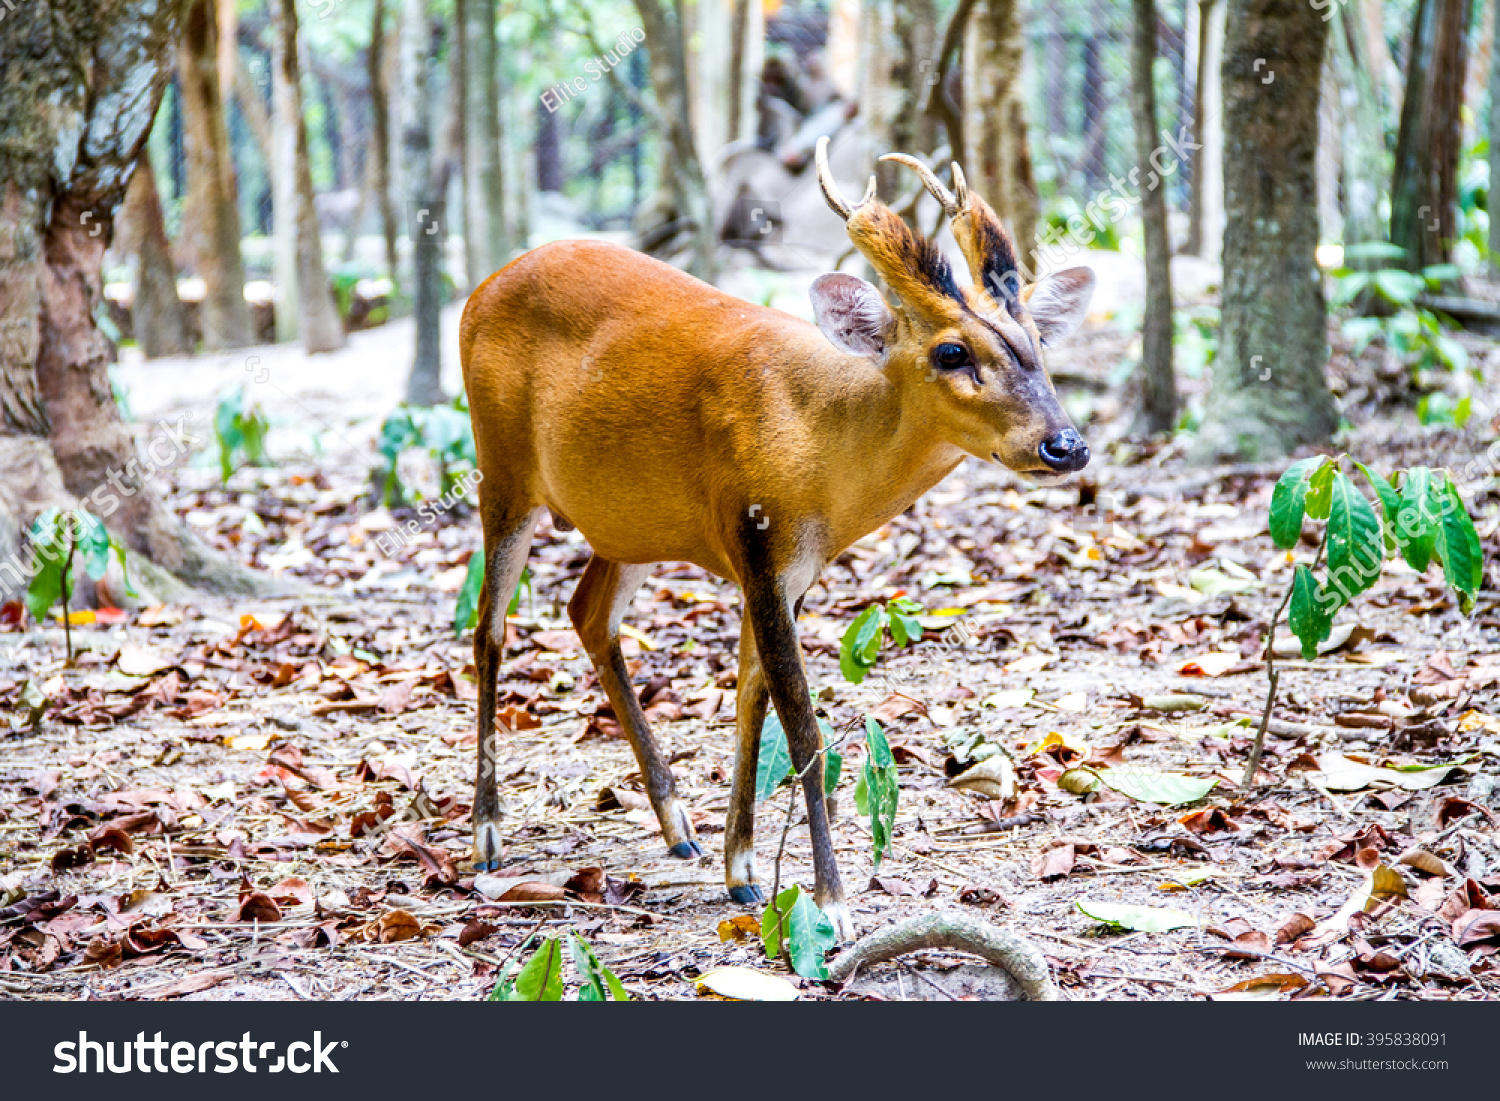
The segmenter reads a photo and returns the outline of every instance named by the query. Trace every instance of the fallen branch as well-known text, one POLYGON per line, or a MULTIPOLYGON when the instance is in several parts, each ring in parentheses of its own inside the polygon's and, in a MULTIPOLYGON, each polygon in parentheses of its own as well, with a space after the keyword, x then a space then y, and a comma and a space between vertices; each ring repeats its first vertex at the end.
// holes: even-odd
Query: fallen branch
POLYGON ((960 914, 941 913, 919 916, 876 931, 858 940, 829 967, 829 980, 842 983, 848 981, 861 966, 890 960, 913 951, 935 948, 954 949, 975 955, 1011 974, 1031 1001, 1059 1001, 1046 960, 1038 947, 1018 934, 960 914))

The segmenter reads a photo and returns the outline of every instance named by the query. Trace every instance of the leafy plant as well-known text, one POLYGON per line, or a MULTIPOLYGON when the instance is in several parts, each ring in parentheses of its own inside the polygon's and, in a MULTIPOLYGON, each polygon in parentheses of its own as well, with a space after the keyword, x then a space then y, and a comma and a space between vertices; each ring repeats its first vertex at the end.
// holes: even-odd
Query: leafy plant
MULTIPOLYGON (((1365 316, 1350 317, 1342 325, 1342 333, 1353 342, 1355 356, 1361 353, 1378 337, 1415 372, 1437 366, 1452 371, 1467 370, 1470 358, 1461 344, 1445 333, 1438 313, 1418 304, 1420 294, 1439 291, 1443 285, 1460 277, 1460 270, 1452 264, 1432 265, 1416 274, 1397 267, 1358 268, 1342 267, 1333 273, 1334 289, 1330 304, 1340 307, 1363 303, 1365 316)), ((1385 242, 1365 242, 1345 249, 1345 260, 1368 261, 1400 260, 1404 255, 1402 248, 1385 242)))
POLYGON ((404 501, 398 479, 398 465, 402 454, 413 449, 425 450, 439 468, 441 494, 448 495, 462 478, 478 465, 468 407, 461 393, 449 404, 428 408, 400 405, 382 423, 377 451, 381 460, 372 475, 378 496, 389 508, 404 501))
POLYGON ((26 598, 27 607, 36 621, 41 624, 54 604, 61 602, 67 659, 72 662, 71 621, 68 606, 73 590, 73 563, 75 556, 80 556, 87 576, 95 580, 101 579, 107 571, 111 549, 117 555, 123 570, 125 566, 125 550, 110 537, 101 520, 82 509, 63 513, 58 508, 50 508, 36 518, 30 532, 30 541, 36 553, 38 570, 29 583, 26 598))
MULTIPOLYGON (((780 720, 773 708, 768 708, 762 731, 757 763, 756 798, 758 802, 766 800, 784 783, 793 778, 794 772, 787 738, 780 720)), ((818 726, 823 740, 824 772, 824 794, 833 792, 842 774, 842 755, 831 745, 835 733, 827 721, 819 717, 818 726)))
POLYGON ((823 956, 837 944, 836 932, 830 919, 798 886, 794 885, 775 895, 762 914, 761 933, 767 958, 784 958, 795 973, 806 978, 827 979, 828 973, 823 956))
POLYGON ((840 668, 845 678, 853 684, 860 684, 875 665, 887 631, 892 639, 902 646, 908 646, 922 637, 923 629, 915 615, 923 610, 919 603, 904 597, 898 597, 887 603, 877 602, 870 605, 855 619, 843 636, 840 646, 840 668))
POLYGON ((1300 542, 1305 517, 1324 522, 1323 534, 1311 566, 1298 562, 1292 581, 1271 622, 1265 652, 1269 683, 1268 698, 1243 781, 1247 788, 1254 777, 1277 688, 1278 672, 1274 663, 1274 634, 1283 611, 1307 661, 1316 658, 1319 645, 1329 639, 1336 613, 1378 581, 1387 557, 1398 553, 1419 574, 1438 561, 1464 615, 1472 611, 1483 576, 1482 550, 1478 534, 1449 471, 1417 467, 1400 471, 1389 481, 1359 462, 1350 460, 1376 492, 1378 510, 1344 470, 1345 455, 1333 457, 1316 456, 1293 463, 1275 485, 1269 511, 1269 531, 1277 546, 1290 551, 1300 542), (1317 572, 1326 554, 1327 567, 1322 578, 1317 572))
POLYGON ((232 390, 219 400, 215 413, 215 433, 218 446, 222 481, 227 483, 236 467, 235 457, 243 454, 245 463, 253 466, 266 465, 265 441, 270 424, 258 407, 248 401, 244 385, 232 390))
POLYGON ((867 752, 865 763, 855 791, 856 808, 860 814, 868 815, 874 850, 874 866, 877 871, 892 837, 899 796, 898 771, 887 739, 880 725, 874 718, 867 716, 865 720, 867 752))
MULTIPOLYGON (((565 993, 564 968, 565 960, 563 938, 546 938, 523 964, 507 961, 489 997, 488 1001, 562 1001, 565 993)), ((567 936, 567 949, 580 982, 578 1001, 629 1001, 629 995, 617 977, 601 963, 589 945, 571 931, 567 936)))

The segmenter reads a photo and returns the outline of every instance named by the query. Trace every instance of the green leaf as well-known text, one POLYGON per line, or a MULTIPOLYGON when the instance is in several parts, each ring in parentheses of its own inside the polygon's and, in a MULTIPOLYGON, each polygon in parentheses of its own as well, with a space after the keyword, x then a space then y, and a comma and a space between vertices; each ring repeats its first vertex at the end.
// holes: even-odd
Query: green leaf
POLYGON ((51 561, 38 558, 38 563, 40 567, 29 583, 26 595, 26 606, 39 625, 45 622, 48 611, 62 597, 63 581, 63 569, 62 560, 51 561))
POLYGON ((877 872, 892 835, 899 797, 899 775, 888 741, 877 721, 867 716, 865 720, 868 752, 861 779, 864 797, 861 802, 859 789, 856 793, 856 802, 860 812, 869 814, 874 854, 874 865, 877 872))
POLYGON ((600 962, 589 945, 575 934, 569 933, 569 945, 574 964, 583 982, 579 996, 581 1001, 606 1001, 608 995, 612 995, 615 1001, 629 1001, 629 995, 616 976, 600 962))
POLYGON ((1467 615, 1475 606, 1475 595, 1482 583, 1483 567, 1481 544, 1474 525, 1454 484, 1445 476, 1440 491, 1440 520, 1435 551, 1442 561, 1446 580, 1458 595, 1461 610, 1467 615))
POLYGON ((78 523, 76 539, 77 547, 82 556, 85 570, 90 578, 97 580, 103 577, 107 571, 111 546, 111 539, 102 522, 86 511, 80 509, 75 515, 78 523))
POLYGON ((1407 307, 1413 304, 1416 297, 1424 288, 1424 281, 1418 276, 1400 269, 1386 269, 1372 273, 1372 282, 1379 293, 1390 303, 1399 307, 1407 307))
POLYGON ((824 794, 833 793, 842 774, 843 757, 839 752, 830 746, 835 737, 831 725, 819 717, 818 724, 824 748, 824 794))
POLYGON ((1351 259, 1392 259, 1399 260, 1404 258, 1406 254, 1405 249, 1392 243, 1376 241, 1358 243, 1345 247, 1343 254, 1346 260, 1351 259))
POLYGON ((1197 919, 1183 911, 1173 909, 1119 904, 1087 899, 1078 899, 1075 904, 1080 912, 1113 928, 1135 931, 1159 933, 1199 925, 1197 919))
POLYGON ((1310 479, 1314 470, 1326 460, 1319 455, 1292 464, 1283 474, 1274 488, 1269 515, 1270 533, 1276 545, 1286 549, 1294 548, 1300 538, 1310 479))
POLYGON ((1306 501, 1307 515, 1315 520, 1325 520, 1329 517, 1333 479, 1338 470, 1338 460, 1330 458, 1324 460, 1309 479, 1309 491, 1306 501))
POLYGON ((838 943, 832 922, 800 888, 794 885, 781 893, 763 913, 761 928, 766 954, 771 958, 788 957, 793 971, 804 978, 825 979, 829 976, 823 956, 838 943))
POLYGON ((1382 506, 1383 519, 1384 545, 1388 554, 1396 549, 1395 524, 1400 508, 1400 497, 1391 483, 1382 476, 1356 460, 1355 465, 1365 476, 1375 490, 1382 506))
POLYGON ((846 679, 855 684, 861 683, 874 664, 888 616, 884 608, 878 604, 871 604, 855 619, 843 636, 840 649, 840 667, 846 679))
POLYGON ((69 543, 71 525, 64 520, 58 508, 49 508, 39 515, 33 523, 29 537, 35 553, 36 572, 29 582, 25 599, 28 610, 39 624, 44 623, 50 608, 60 600, 65 602, 71 594, 71 579, 66 576, 65 565, 69 543))
POLYGON ((1289 608, 1290 627, 1300 641, 1304 659, 1310 661, 1317 657, 1319 645, 1330 637, 1333 618, 1339 607, 1336 596, 1325 591, 1307 566, 1299 564, 1296 568, 1289 608))
POLYGON ((515 995, 513 1000, 526 1001, 561 1001, 563 994, 562 965, 563 958, 561 942, 558 938, 547 938, 516 976, 514 985, 515 995))
POLYGON ((1101 782, 1112 789, 1131 798, 1166 806, 1174 806, 1193 802, 1204 797, 1218 783, 1216 779, 1187 776, 1182 774, 1140 768, 1135 765, 1111 768, 1098 768, 1096 772, 1101 782))
POLYGON ((483 588, 485 575, 483 550, 476 550, 470 557, 464 581, 457 596, 454 619, 454 632, 458 635, 477 626, 479 598, 483 588))
POLYGON ((507 608, 507 615, 511 616, 516 614, 520 606, 522 590, 530 594, 531 590, 531 577, 528 565, 523 567, 523 571, 507 608))
POLYGON ((1429 566, 1435 546, 1439 528, 1438 513, 1434 511, 1432 470, 1424 467, 1416 467, 1404 471, 1400 492, 1401 503, 1397 516, 1395 537, 1404 559, 1417 573, 1425 572, 1429 566))
POLYGON ((784 729, 773 708, 768 707, 761 733, 757 764, 756 793, 757 803, 770 798, 776 790, 793 772, 788 743, 784 729))
POLYGON ((1341 605, 1371 587, 1379 577, 1384 559, 1384 545, 1380 522, 1367 498, 1358 491, 1346 475, 1339 471, 1333 477, 1332 498, 1327 531, 1328 580, 1326 587, 1338 592, 1341 605))

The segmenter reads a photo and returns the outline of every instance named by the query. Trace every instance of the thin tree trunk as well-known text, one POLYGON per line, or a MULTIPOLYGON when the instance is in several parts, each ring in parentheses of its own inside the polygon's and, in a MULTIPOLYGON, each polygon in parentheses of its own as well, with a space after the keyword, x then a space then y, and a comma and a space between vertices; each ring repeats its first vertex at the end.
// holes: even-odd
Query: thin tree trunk
POLYGON ((1414 19, 1391 193, 1391 242, 1405 250, 1404 265, 1411 271, 1449 261, 1456 232, 1457 176, 1461 139, 1461 111, 1468 38, 1469 0, 1419 0, 1414 19))
POLYGON ((1378 84, 1365 48, 1365 37, 1358 12, 1346 5, 1331 23, 1335 65, 1343 114, 1343 243, 1348 246, 1384 240, 1384 226, 1379 207, 1383 184, 1386 179, 1384 134, 1381 120, 1378 84))
POLYGON ((442 244, 446 233, 445 198, 447 187, 446 173, 435 172, 433 149, 434 84, 439 47, 425 0, 408 0, 403 9, 403 27, 401 35, 403 104, 402 130, 404 174, 408 189, 408 221, 414 244, 412 289, 416 331, 413 363, 407 385, 407 401, 414 405, 431 406, 442 402, 440 325, 442 244))
POLYGON ((468 249, 471 285, 475 285, 502 266, 508 258, 504 202, 503 142, 498 65, 496 0, 464 0, 465 79, 466 89, 466 244, 468 249))
POLYGON ((980 0, 970 17, 964 46, 963 83, 963 111, 964 165, 970 184, 988 201, 1009 228, 1015 241, 1022 270, 1034 273, 1039 201, 1032 168, 1022 76, 1025 43, 1019 0, 980 0))
POLYGON ((1230 0, 1222 73, 1225 135, 1224 165, 1226 221, 1220 343, 1205 415, 1193 450, 1200 459, 1232 457, 1260 460, 1283 455, 1302 445, 1326 444, 1337 423, 1337 410, 1326 386, 1326 308, 1314 254, 1318 243, 1316 163, 1320 79, 1328 24, 1305 0, 1230 0))
POLYGON ((716 245, 712 201, 695 144, 688 97, 687 47, 683 22, 684 0, 634 0, 649 47, 649 63, 659 125, 665 147, 662 162, 666 186, 671 196, 674 218, 684 221, 691 236, 688 271, 711 284, 717 275, 716 245))
POLYGON ((204 348, 213 351, 247 345, 254 340, 250 314, 245 298, 237 185, 219 76, 218 3, 214 0, 192 0, 186 6, 178 66, 187 160, 188 189, 182 227, 194 269, 206 284, 201 317, 204 348))
MULTIPOLYGON (((1492 182, 1488 202, 1489 226, 1488 232, 1489 252, 1489 266, 1492 279, 1500 279, 1500 42, 1492 51, 1489 79, 1489 178, 1492 182)), ((1495 31, 1500 37, 1500 25, 1495 31)))
POLYGON ((397 249, 398 221, 392 196, 391 177, 390 120, 388 88, 385 0, 374 0, 372 9, 371 34, 367 73, 370 92, 371 127, 372 186, 376 199, 380 216, 388 275, 394 281, 398 274, 398 254, 397 249))
POLYGON ((290 340, 298 331, 308 353, 333 352, 347 342, 325 270, 308 153, 308 139, 301 94, 300 34, 294 0, 275 0, 273 11, 276 19, 274 64, 276 211, 278 247, 278 272, 282 295, 277 311, 278 338, 290 340), (296 317, 296 330, 291 330, 289 319, 296 317))
POLYGON ((1193 56, 1195 67, 1192 103, 1192 140, 1197 147, 1190 184, 1188 223, 1183 252, 1189 255, 1201 255, 1203 244, 1203 200, 1202 177, 1205 158, 1201 155, 1203 144, 1205 97, 1205 82, 1211 77, 1207 62, 1210 12, 1214 0, 1189 0, 1196 15, 1194 22, 1195 38, 1193 56))
MULTIPOLYGON (((1142 427, 1149 433, 1171 432, 1176 423, 1176 397, 1173 361, 1173 323, 1170 261, 1171 257, 1164 182, 1153 174, 1159 185, 1141 190, 1141 203, 1145 249, 1146 303, 1142 329, 1143 351, 1141 366, 1142 427)), ((1156 13, 1154 0, 1133 0, 1130 101, 1134 127, 1137 164, 1148 164, 1158 143, 1153 69, 1156 52, 1156 13)))
POLYGON ((1200 223, 1198 256, 1215 261, 1220 260, 1225 227, 1224 188, 1225 144, 1223 85, 1220 75, 1223 61, 1227 0, 1209 0, 1199 8, 1202 31, 1200 63, 1199 112, 1195 117, 1195 142, 1202 146, 1194 155, 1193 193, 1196 215, 1200 223))
POLYGON ((176 277, 159 197, 149 156, 143 151, 137 162, 119 218, 120 233, 115 244, 136 255, 131 320, 136 340, 147 359, 192 354, 193 348, 185 310, 177 292, 176 277))

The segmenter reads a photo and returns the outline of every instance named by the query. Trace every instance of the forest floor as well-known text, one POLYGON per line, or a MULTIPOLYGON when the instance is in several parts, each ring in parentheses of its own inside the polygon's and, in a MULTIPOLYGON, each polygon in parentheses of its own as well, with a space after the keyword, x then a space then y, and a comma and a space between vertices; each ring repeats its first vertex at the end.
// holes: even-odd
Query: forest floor
MULTIPOLYGON (((211 449, 160 476, 174 506, 214 546, 289 583, 286 597, 151 608, 73 630, 77 659, 66 666, 60 627, 0 632, 0 695, 11 707, 0 741, 0 996, 39 999, 482 999, 501 964, 534 931, 577 930, 637 998, 694 998, 703 972, 730 963, 788 976, 804 998, 1009 996, 1008 984, 954 952, 932 950, 875 968, 847 991, 794 976, 735 931, 723 886, 722 834, 732 756, 738 601, 733 587, 693 567, 666 567, 644 586, 627 617, 626 655, 707 855, 684 862, 665 853, 631 758, 563 609, 588 553, 581 536, 542 524, 502 675, 504 817, 511 898, 480 894, 467 861, 476 692, 468 637, 454 634, 454 600, 480 529, 465 504, 433 518, 373 505, 367 487, 379 419, 399 401, 408 335, 398 324, 356 336, 348 352, 309 361, 284 348, 213 359, 124 364, 120 375, 145 440, 157 419, 192 413, 202 431, 223 388, 244 380, 273 415, 272 467, 242 470, 221 486, 211 449), (422 534, 387 556, 380 537, 411 518, 422 534)), ((811 685, 834 731, 850 731, 833 833, 858 932, 927 911, 960 911, 1032 937, 1068 999, 1229 997, 1474 999, 1500 996, 1500 607, 1495 479, 1471 501, 1489 557, 1486 595, 1464 619, 1434 572, 1422 577, 1400 564, 1340 618, 1354 633, 1312 663, 1287 657, 1261 775, 1248 792, 1239 781, 1266 692, 1264 634, 1293 570, 1266 532, 1275 467, 1195 467, 1178 443, 1141 447, 1125 437, 1128 395, 1114 383, 1132 340, 1106 321, 1089 326, 1058 364, 1071 407, 1086 413, 1097 456, 1082 486, 1032 490, 1001 470, 968 462, 906 513, 841 555, 808 595, 800 624, 811 685), (875 675, 856 687, 839 673, 838 639, 863 606, 902 592, 925 605, 923 641, 882 653, 875 675), (894 842, 876 872, 868 827, 851 796, 865 714, 885 725, 901 774, 894 842), (1217 779, 1205 799, 1171 809, 1103 789, 1081 796, 1058 787, 1060 773, 1078 763, 1217 779), (1016 792, 997 800, 947 785, 958 759, 981 743, 1015 761, 1016 792), (1172 907, 1187 923, 1168 932, 1122 932, 1085 915, 1078 903, 1172 907), (1350 922, 1376 870, 1391 898, 1350 922), (1359 773, 1358 764, 1443 768, 1359 773)), ((1426 429, 1387 393, 1405 376, 1337 354, 1333 368, 1352 427, 1343 446, 1378 468, 1465 465, 1494 438, 1489 424, 1426 429)), ((789 802, 786 788, 758 807, 759 868, 769 880, 789 802)), ((812 884, 800 802, 780 866, 781 883, 812 884)), ((1500 364, 1490 344, 1465 338, 1493 394, 1500 364)))

